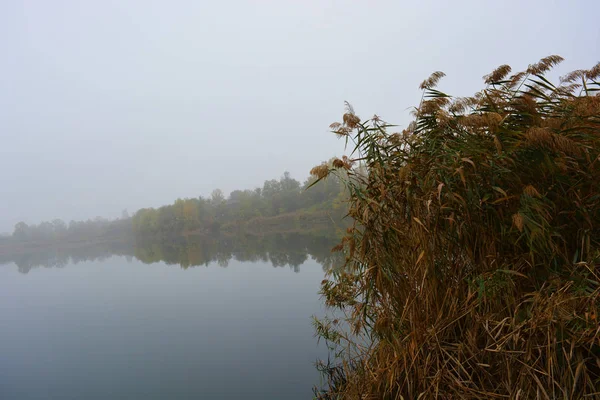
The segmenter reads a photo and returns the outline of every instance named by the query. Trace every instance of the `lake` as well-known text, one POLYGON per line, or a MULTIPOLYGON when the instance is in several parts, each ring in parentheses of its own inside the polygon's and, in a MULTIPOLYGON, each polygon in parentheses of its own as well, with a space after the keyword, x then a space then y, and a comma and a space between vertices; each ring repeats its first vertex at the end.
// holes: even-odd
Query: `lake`
POLYGON ((324 313, 318 291, 326 269, 332 262, 330 248, 335 243, 324 239, 292 235, 265 239, 243 238, 180 239, 171 243, 152 243, 141 245, 112 244, 72 249, 50 249, 0 259, 0 322, 0 399, 310 399, 313 385, 319 385, 320 376, 314 365, 317 358, 327 358, 326 348, 317 344, 310 316, 324 313))

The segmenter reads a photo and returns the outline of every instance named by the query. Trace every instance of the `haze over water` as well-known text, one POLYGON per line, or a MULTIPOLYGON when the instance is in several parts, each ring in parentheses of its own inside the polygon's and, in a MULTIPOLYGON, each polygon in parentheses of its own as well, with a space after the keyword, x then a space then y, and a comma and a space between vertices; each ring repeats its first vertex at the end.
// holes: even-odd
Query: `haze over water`
POLYGON ((324 274, 322 266, 306 253, 292 265, 272 261, 290 252, 282 248, 278 256, 265 255, 266 260, 244 261, 222 257, 222 261, 186 268, 161 261, 145 264, 135 258, 120 256, 63 264, 61 268, 36 268, 21 270, 12 262, 0 266, 0 384, 0 398, 5 399, 192 399, 236 399, 241 398, 304 399, 312 397, 312 385, 318 384, 320 377, 313 364, 318 357, 326 357, 326 351, 317 345, 310 317, 321 312, 318 290, 324 274))

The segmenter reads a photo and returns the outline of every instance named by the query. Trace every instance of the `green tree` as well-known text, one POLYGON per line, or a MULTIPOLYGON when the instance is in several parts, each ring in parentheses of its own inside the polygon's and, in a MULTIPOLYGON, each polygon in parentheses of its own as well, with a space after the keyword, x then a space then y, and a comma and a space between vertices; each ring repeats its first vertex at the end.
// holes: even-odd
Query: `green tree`
POLYGON ((21 221, 16 224, 14 228, 13 235, 16 239, 21 240, 27 240, 29 237, 29 227, 26 223, 21 221))

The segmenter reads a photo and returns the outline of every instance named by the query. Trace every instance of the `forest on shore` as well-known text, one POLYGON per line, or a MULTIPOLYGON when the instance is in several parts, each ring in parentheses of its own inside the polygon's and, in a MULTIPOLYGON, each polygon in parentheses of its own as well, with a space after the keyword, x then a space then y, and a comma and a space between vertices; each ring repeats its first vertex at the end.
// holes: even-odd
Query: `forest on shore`
POLYGON ((12 235, 0 237, 0 253, 13 252, 24 252, 44 246, 61 246, 72 247, 86 244, 134 240, 139 241, 171 241, 180 236, 226 234, 243 234, 260 235, 280 233, 327 234, 332 236, 336 230, 349 224, 343 219, 347 211, 346 202, 347 197, 342 180, 333 179, 321 184, 312 186, 317 179, 311 176, 303 184, 289 175, 286 171, 280 178, 265 181, 263 185, 252 190, 234 190, 226 197, 221 190, 215 188, 209 197, 202 197, 178 199, 171 204, 155 208, 142 208, 130 216, 125 209, 121 217, 116 219, 97 218, 84 221, 71 221, 67 223, 60 219, 29 225, 22 221, 15 225, 12 235))

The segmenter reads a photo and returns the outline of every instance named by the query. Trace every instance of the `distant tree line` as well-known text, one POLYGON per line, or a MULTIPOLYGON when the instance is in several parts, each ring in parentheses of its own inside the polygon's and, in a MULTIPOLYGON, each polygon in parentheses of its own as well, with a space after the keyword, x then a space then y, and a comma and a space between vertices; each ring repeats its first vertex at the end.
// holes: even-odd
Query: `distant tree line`
POLYGON ((4 237, 1 241, 10 243, 19 242, 31 242, 35 243, 61 241, 82 241, 101 238, 112 238, 119 237, 131 234, 131 218, 124 212, 121 218, 112 220, 100 217, 83 221, 70 221, 68 224, 60 219, 56 219, 50 222, 46 221, 36 225, 36 224, 29 225, 24 222, 20 222, 15 225, 14 230, 11 237, 4 237))
POLYGON ((227 198, 220 189, 215 189, 209 197, 177 199, 173 204, 155 208, 144 208, 137 211, 131 218, 125 209, 120 218, 112 220, 99 217, 84 221, 70 221, 68 224, 61 219, 30 225, 24 222, 17 223, 11 236, 0 238, 0 245, 13 245, 17 243, 34 244, 54 242, 95 241, 102 239, 110 239, 121 238, 132 235, 139 239, 175 237, 184 234, 214 233, 223 230, 233 231, 242 226, 248 228, 264 226, 271 234, 275 231, 289 231, 295 224, 295 229, 308 232, 313 225, 319 224, 323 226, 330 223, 332 219, 341 220, 346 213, 344 185, 340 179, 334 177, 321 184, 310 187, 317 179, 312 176, 302 183, 292 178, 286 171, 279 180, 273 179, 264 182, 263 186, 250 190, 233 190, 227 198), (320 216, 320 220, 306 216, 320 216))
MULTIPOLYGON (((324 185, 317 185, 306 191, 317 179, 312 177, 302 183, 292 178, 287 171, 279 180, 269 180, 264 182, 263 186, 252 190, 233 190, 227 199, 221 190, 215 189, 209 197, 178 199, 172 204, 156 208, 144 208, 135 213, 132 219, 132 228, 136 237, 160 236, 164 237, 175 236, 184 233, 206 233, 217 232, 224 228, 231 228, 254 219, 261 219, 297 213, 312 213, 325 210, 340 218, 345 214, 344 201, 346 196, 342 182, 336 179, 328 180, 324 185)), ((289 221, 281 219, 282 224, 289 221)))

